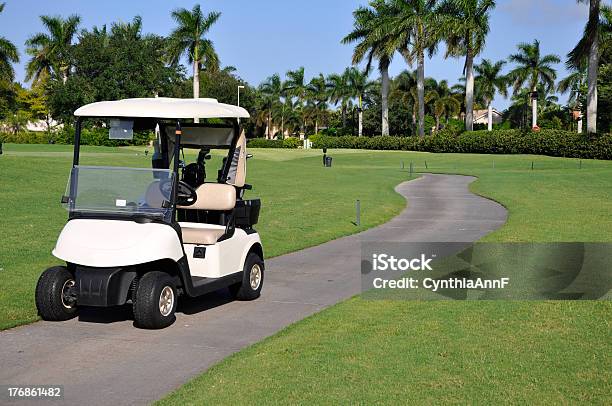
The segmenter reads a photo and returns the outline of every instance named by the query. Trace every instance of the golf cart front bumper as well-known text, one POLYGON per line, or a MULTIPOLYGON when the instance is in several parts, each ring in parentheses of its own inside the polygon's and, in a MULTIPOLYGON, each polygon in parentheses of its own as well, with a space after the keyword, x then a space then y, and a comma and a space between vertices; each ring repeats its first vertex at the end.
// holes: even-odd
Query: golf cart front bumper
POLYGON ((129 292, 137 273, 120 267, 108 268, 97 268, 80 266, 76 266, 75 273, 75 277, 76 301, 77 305, 105 307, 107 306, 124 305, 127 301, 129 292))

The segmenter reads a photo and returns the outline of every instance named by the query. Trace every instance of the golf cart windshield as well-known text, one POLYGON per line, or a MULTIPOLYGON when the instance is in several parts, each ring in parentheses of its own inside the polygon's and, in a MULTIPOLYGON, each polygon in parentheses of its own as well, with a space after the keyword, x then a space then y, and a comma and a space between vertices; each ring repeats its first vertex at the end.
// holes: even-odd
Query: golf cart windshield
POLYGON ((64 201, 68 210, 72 212, 91 212, 121 215, 155 217, 169 221, 172 213, 171 205, 174 174, 170 169, 150 169, 115 167, 77 166, 72 169, 64 201))

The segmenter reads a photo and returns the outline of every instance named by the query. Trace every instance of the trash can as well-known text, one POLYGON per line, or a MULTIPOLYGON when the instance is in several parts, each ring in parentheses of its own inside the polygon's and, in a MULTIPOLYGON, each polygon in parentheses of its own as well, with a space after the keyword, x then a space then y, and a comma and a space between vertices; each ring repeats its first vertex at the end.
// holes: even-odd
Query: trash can
POLYGON ((325 159, 325 167, 332 167, 332 157, 330 156, 326 156, 325 159))

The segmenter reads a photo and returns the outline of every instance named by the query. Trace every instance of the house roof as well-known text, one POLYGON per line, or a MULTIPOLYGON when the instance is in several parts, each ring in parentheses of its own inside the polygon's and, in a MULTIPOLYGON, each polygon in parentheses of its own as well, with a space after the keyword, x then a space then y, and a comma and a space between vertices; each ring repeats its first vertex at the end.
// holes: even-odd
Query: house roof
MULTIPOLYGON (((480 110, 473 110, 473 115, 474 119, 481 118, 479 117, 487 116, 488 112, 488 109, 482 109, 480 110)), ((497 115, 502 116, 502 113, 501 113, 497 110, 494 108, 493 107, 492 111, 494 115, 497 115)))
POLYGON ((136 98, 113 101, 105 101, 88 104, 81 107, 74 112, 75 117, 115 117, 138 118, 163 118, 167 119, 194 118, 249 118, 249 113, 243 107, 220 103, 215 99, 206 98, 190 99, 166 98, 161 97, 157 98, 136 98))

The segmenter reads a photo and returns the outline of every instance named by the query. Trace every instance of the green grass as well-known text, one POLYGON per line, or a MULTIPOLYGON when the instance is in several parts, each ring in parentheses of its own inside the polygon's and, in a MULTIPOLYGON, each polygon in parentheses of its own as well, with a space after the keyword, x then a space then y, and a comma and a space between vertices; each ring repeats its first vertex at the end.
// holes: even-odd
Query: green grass
MULTIPOLYGON (((367 165, 335 170, 327 170, 320 165, 320 152, 313 156, 314 151, 276 151, 280 154, 272 154, 267 150, 254 150, 255 159, 250 160, 248 180, 255 188, 247 194, 262 199, 261 223, 257 227, 262 237, 266 256, 271 257, 328 241, 335 238, 369 228, 389 220, 404 207, 406 201, 393 191, 393 186, 409 177, 407 173, 386 168, 367 169, 367 165), (353 226, 355 199, 360 199, 364 211, 360 227, 353 226)), ((60 203, 60 197, 64 194, 71 165, 71 153, 68 146, 52 145, 8 145, 4 147, 5 155, 0 156, 0 172, 3 176, 0 185, 0 229, 2 233, 0 250, 0 330, 37 320, 33 296, 37 278, 44 269, 60 262, 49 254, 68 216, 60 203)), ((80 164, 145 167, 150 166, 150 157, 145 157, 142 148, 83 147, 80 164)), ((213 157, 213 166, 221 159, 218 155, 213 157)))
MULTIPOLYGON (((161 404, 364 403, 588 403, 612 404, 612 349, 611 302, 452 302, 370 301, 355 297, 299 322, 227 359, 162 400, 161 404)), ((268 257, 319 243, 382 223, 404 208, 405 201, 391 190, 410 175, 400 169, 401 161, 419 171, 468 174, 480 177, 471 187, 473 191, 499 201, 510 210, 506 226, 484 238, 489 241, 612 241, 612 162, 525 156, 501 156, 392 152, 330 151, 334 158, 334 168, 321 168, 319 151, 255 150, 247 178, 256 186, 251 195, 263 197, 260 231, 268 257), (355 198, 362 201, 362 228, 353 226, 355 198)), ((0 157, 1 228, 3 241, 0 247, 0 329, 36 320, 32 293, 36 278, 44 268, 58 262, 48 254, 67 216, 59 204, 70 166, 69 154, 61 157, 48 145, 39 154, 35 146, 5 146, 7 155, 0 157)), ((138 149, 101 150, 84 148, 83 164, 146 166, 146 159, 138 149)))
MULTIPOLYGON (((491 404, 501 403, 554 404, 583 403, 608 404, 612 403, 612 332, 610 325, 612 306, 609 301, 555 302, 486 301, 466 302, 371 301, 355 297, 290 326, 279 333, 228 358, 160 401, 162 405, 195 404, 420 404, 424 403, 491 404)), ((521 156, 449 155, 390 152, 373 152, 341 157, 332 152, 336 158, 335 171, 357 168, 379 169, 394 174, 403 159, 406 168, 412 160, 416 170, 476 175, 480 178, 470 186, 473 191, 499 201, 509 209, 509 219, 505 226, 483 239, 487 241, 612 241, 612 162, 521 156)))

